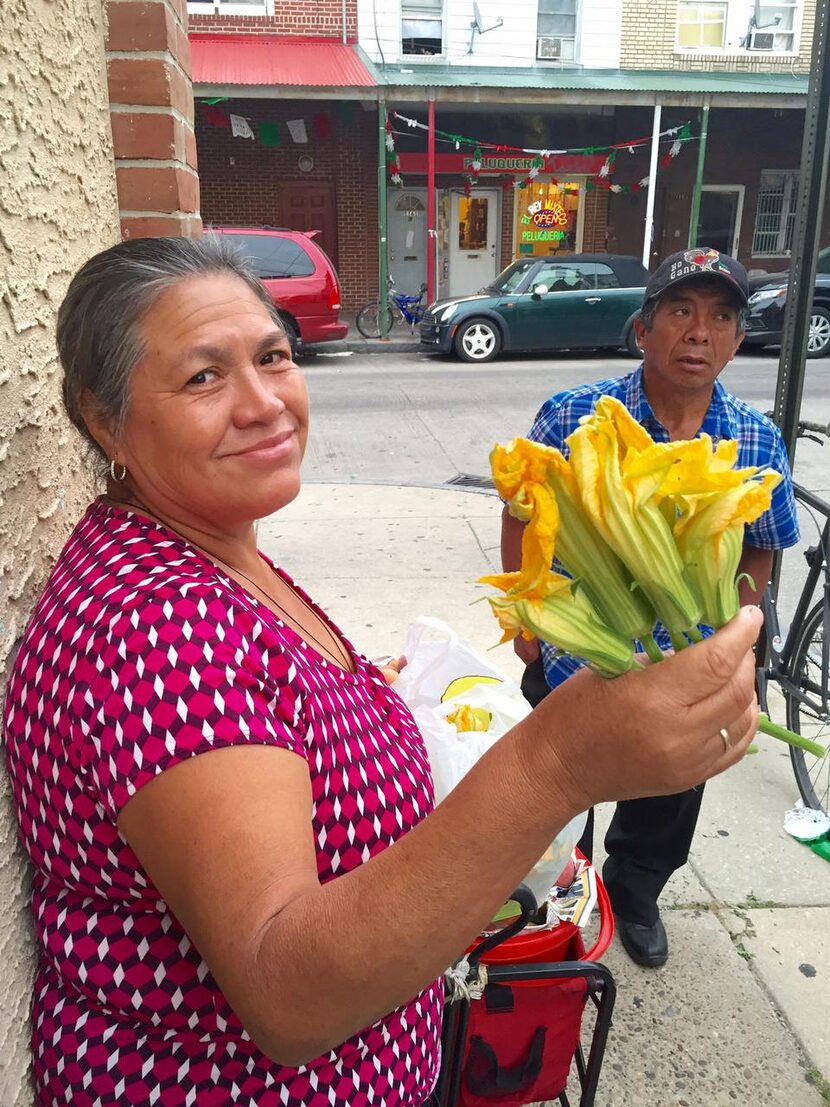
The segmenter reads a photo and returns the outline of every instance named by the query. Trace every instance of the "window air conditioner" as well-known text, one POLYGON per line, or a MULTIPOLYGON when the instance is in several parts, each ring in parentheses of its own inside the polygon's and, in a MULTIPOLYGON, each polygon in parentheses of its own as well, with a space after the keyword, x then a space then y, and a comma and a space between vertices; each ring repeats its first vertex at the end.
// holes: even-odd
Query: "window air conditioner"
POLYGON ((769 32, 762 32, 757 30, 753 30, 750 42, 750 50, 771 51, 774 47, 774 34, 769 32))
POLYGON ((563 40, 559 37, 539 37, 537 40, 537 59, 552 60, 556 60, 562 57, 563 40))

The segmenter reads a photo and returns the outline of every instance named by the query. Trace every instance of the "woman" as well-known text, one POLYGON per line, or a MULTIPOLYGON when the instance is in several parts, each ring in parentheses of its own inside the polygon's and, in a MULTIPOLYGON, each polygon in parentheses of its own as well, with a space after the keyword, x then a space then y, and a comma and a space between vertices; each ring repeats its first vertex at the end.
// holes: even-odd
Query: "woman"
POLYGON ((568 682, 503 739, 435 811, 423 742, 399 697, 312 601, 256 549, 254 523, 295 498, 309 421, 305 386, 265 291, 222 240, 156 239, 123 243, 91 259, 74 278, 59 314, 58 338, 68 415, 108 467, 107 495, 93 502, 58 559, 16 658, 6 703, 5 732, 22 839, 34 865, 33 900, 42 955, 35 990, 33 1040, 38 1104, 281 1105, 423 1104, 437 1080, 441 1010, 440 975, 478 933, 567 821, 598 801, 678 791, 723 770, 742 757, 757 722, 751 652, 760 617, 748 610, 712 639, 653 669, 606 682, 586 672, 568 682))

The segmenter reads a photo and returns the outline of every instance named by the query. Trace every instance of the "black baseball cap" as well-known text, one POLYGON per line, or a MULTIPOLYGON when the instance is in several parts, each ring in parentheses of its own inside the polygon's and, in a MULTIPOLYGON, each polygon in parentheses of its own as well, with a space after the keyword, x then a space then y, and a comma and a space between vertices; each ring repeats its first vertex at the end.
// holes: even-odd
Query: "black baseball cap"
POLYGON ((674 253, 664 260, 650 277, 645 288, 644 305, 660 297, 666 290, 692 278, 702 277, 719 279, 731 289, 743 307, 747 307, 749 292, 747 273, 743 265, 735 259, 712 248, 702 246, 674 253))

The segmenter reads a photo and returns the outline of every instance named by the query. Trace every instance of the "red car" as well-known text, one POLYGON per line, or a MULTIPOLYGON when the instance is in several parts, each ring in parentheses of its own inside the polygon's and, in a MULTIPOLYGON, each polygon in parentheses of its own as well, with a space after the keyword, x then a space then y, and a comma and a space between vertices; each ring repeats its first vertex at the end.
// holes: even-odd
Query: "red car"
POLYGON ((230 236, 250 262, 268 290, 279 312, 294 351, 301 345, 343 339, 348 331, 348 324, 340 321, 341 295, 337 273, 330 259, 314 239, 317 231, 298 231, 285 229, 229 227, 210 227, 210 232, 230 236))

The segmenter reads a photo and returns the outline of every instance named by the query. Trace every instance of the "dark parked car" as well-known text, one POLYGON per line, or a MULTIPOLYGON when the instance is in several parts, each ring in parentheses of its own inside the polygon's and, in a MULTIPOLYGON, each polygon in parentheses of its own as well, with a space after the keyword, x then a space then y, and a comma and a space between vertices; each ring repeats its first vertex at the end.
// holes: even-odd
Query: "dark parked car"
MULTIPOLYGON (((749 346, 779 345, 781 341, 784 310, 787 296, 789 273, 785 272, 754 277, 750 279, 751 294, 749 300, 750 311, 744 343, 749 346)), ((830 353, 830 246, 819 251, 815 286, 809 328, 806 357, 811 358, 823 357, 830 353)))
POLYGON ((549 351, 562 349, 627 347, 632 354, 638 353, 633 334, 633 322, 641 305, 648 273, 636 257, 602 254, 577 254, 559 257, 538 257, 515 260, 491 284, 475 295, 442 299, 430 305, 419 328, 421 345, 439 352, 452 352, 467 362, 487 362, 503 351, 549 351))
POLYGON ((232 237, 266 286, 279 312, 294 352, 299 345, 343 339, 348 331, 348 324, 340 321, 341 295, 338 277, 332 262, 314 237, 318 232, 271 228, 211 227, 209 231, 232 237))

